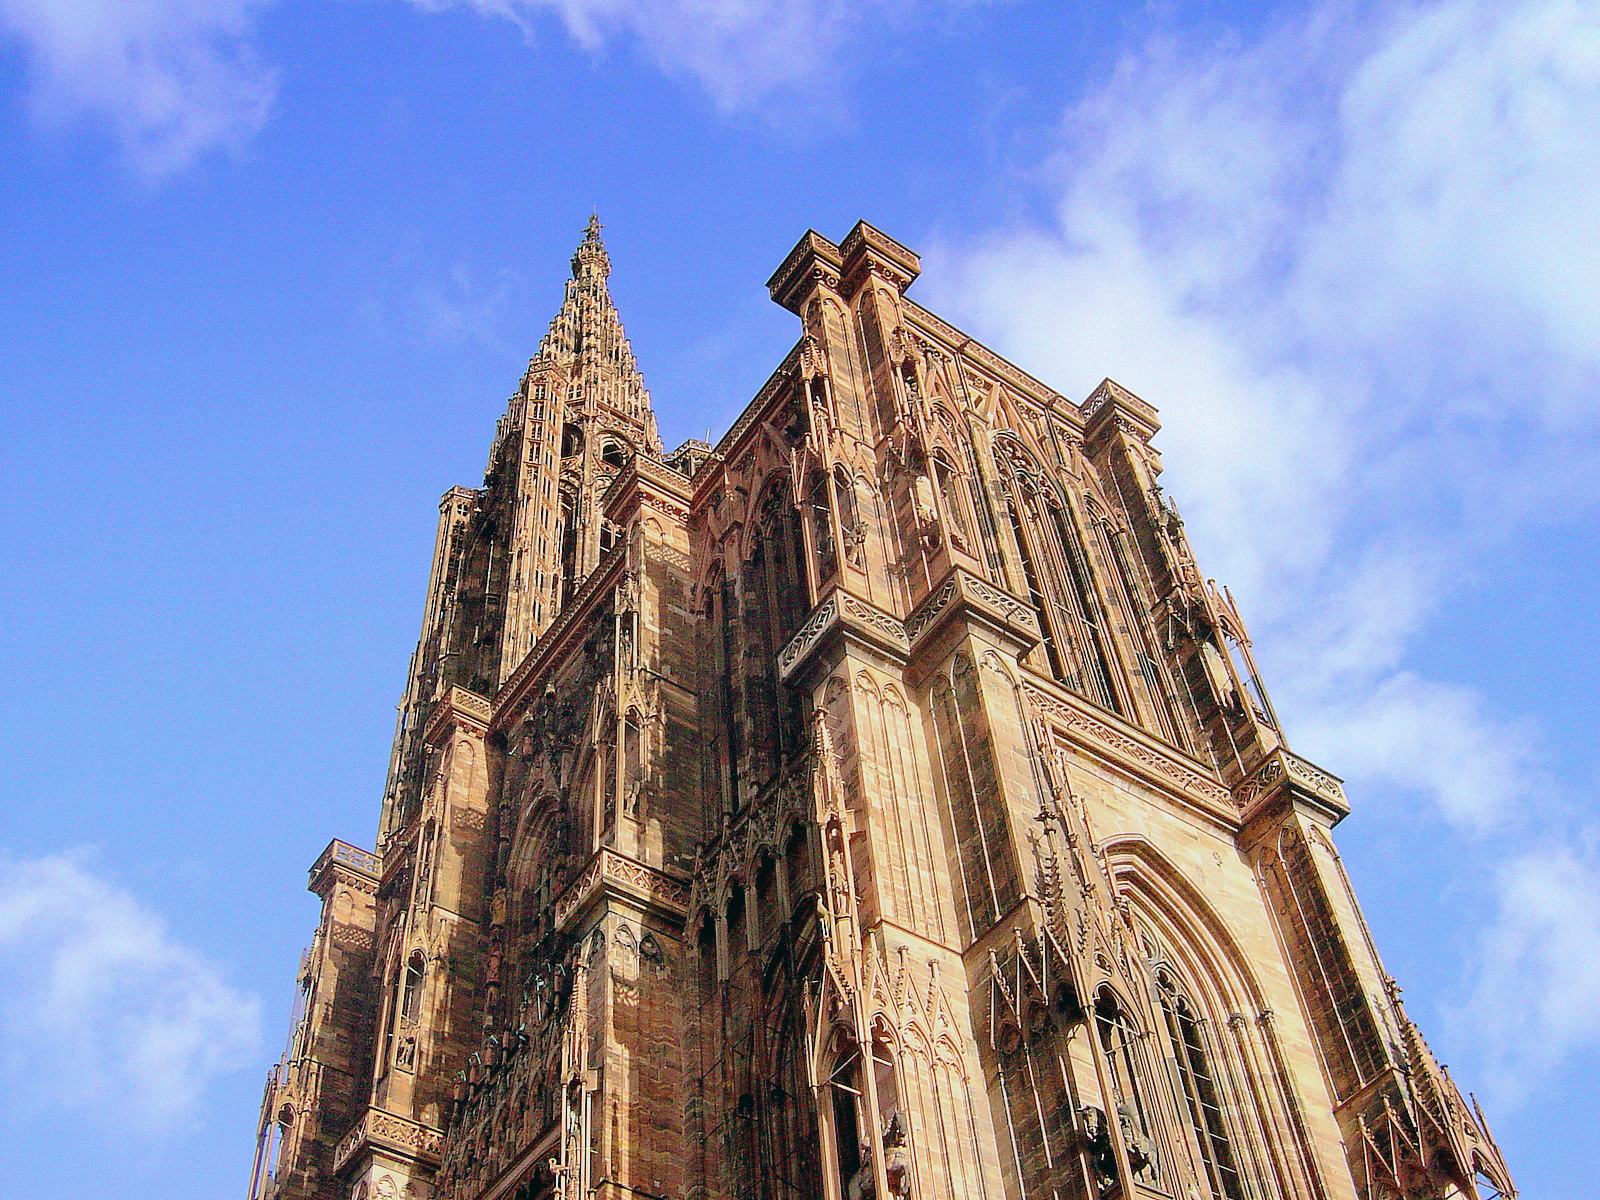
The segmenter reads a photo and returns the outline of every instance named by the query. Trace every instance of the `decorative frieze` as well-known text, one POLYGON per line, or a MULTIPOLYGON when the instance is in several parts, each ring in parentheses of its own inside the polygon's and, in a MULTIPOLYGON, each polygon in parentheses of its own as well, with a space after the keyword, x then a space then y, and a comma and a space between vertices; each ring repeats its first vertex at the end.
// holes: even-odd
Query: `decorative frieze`
POLYGON ((1239 809, 1249 817, 1259 810, 1283 784, 1291 783, 1323 804, 1335 821, 1349 812, 1349 806, 1340 780, 1286 749, 1279 748, 1244 782, 1237 787, 1233 794, 1239 809))
POLYGON ((1212 807, 1233 810, 1235 803, 1234 798, 1227 788, 1190 767, 1174 756, 1151 745, 1121 732, 1077 707, 1057 699, 1031 683, 1023 683, 1024 692, 1035 711, 1065 731, 1112 755, 1115 760, 1134 766, 1212 807))

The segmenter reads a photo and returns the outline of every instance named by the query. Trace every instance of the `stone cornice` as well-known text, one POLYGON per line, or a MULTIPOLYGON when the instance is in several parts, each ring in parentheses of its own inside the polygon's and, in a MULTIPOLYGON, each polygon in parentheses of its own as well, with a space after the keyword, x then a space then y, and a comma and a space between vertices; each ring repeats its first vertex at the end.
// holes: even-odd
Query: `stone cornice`
POLYGON ((843 258, 843 282, 846 293, 853 293, 868 274, 876 274, 889 281, 901 295, 920 273, 920 256, 865 221, 858 221, 837 248, 843 258))
POLYGON ((562 929, 588 909, 603 893, 618 894, 674 916, 681 922, 687 916, 690 890, 688 883, 607 847, 601 847, 578 876, 555 900, 555 928, 562 929))
POLYGON ((777 303, 798 313, 814 282, 823 282, 836 287, 844 265, 839 247, 813 230, 807 230, 767 283, 769 293, 777 303))
POLYGON ((370 887, 376 885, 382 875, 381 862, 377 856, 338 839, 333 839, 309 870, 309 890, 323 897, 335 881, 364 883, 370 887))
POLYGON ((422 737, 425 742, 432 743, 453 728, 460 727, 480 738, 487 732, 492 711, 491 701, 458 685, 451 685, 433 704, 423 728, 422 737))
POLYGON ((1102 381, 1085 401, 1082 407, 1086 440, 1097 441, 1113 428, 1121 429, 1143 442, 1148 442, 1161 429, 1155 408, 1107 377, 1102 381))
POLYGON ((1222 784, 1169 747, 1110 714, 1093 708, 1073 694, 1051 689, 1032 679, 1023 682, 1024 694, 1036 712, 1054 728, 1066 734, 1074 743, 1111 765, 1159 786, 1164 791, 1179 793, 1211 817, 1234 829, 1238 825, 1238 810, 1232 793, 1222 784))
POLYGON ((1263 764, 1233 791, 1234 799, 1247 825, 1287 804, 1298 804, 1309 808, 1332 825, 1343 819, 1350 811, 1341 780, 1281 746, 1272 752, 1263 764))
POLYGON ((921 645, 949 620, 958 614, 965 613, 1005 636, 1020 651, 1024 652, 1041 640, 1038 619, 1031 605, 960 566, 953 566, 946 576, 910 614, 903 625, 912 649, 921 645))
POLYGON ((1001 634, 1024 652, 1040 639, 1037 618, 1027 603, 960 567, 955 567, 905 621, 840 588, 831 589, 812 611, 804 625, 779 652, 777 661, 779 677, 786 682, 798 677, 825 648, 844 638, 865 646, 894 662, 905 662, 912 651, 955 615, 963 613, 1001 634))
POLYGON ((628 469, 621 471, 606 490, 601 502, 601 510, 606 518, 616 524, 624 523, 642 503, 675 518, 681 523, 687 520, 690 493, 687 480, 663 464, 640 455, 635 455, 628 469))
POLYGON ((787 682, 798 676, 824 648, 843 638, 865 645, 894 661, 904 662, 909 648, 904 624, 895 616, 839 588, 833 588, 817 605, 804 625, 778 653, 779 678, 787 682))

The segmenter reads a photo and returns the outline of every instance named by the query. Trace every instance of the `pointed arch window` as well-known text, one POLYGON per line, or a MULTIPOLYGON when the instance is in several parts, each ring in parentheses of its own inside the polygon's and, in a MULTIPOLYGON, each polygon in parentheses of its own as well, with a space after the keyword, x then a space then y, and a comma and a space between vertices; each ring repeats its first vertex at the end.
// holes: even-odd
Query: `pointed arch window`
POLYGON ((1246 1200, 1246 1194, 1225 1122, 1218 1082, 1206 1042, 1203 1025, 1194 1008, 1169 975, 1158 975, 1158 994, 1171 1055, 1180 1084, 1186 1112, 1213 1200, 1246 1200))
POLYGON ((1115 679, 1108 623, 1095 586, 1092 568, 1064 498, 1045 482, 1030 454, 1008 437, 997 448, 996 464, 1003 480, 1007 510, 1030 597, 1039 613, 1043 645, 1050 670, 1067 688, 1120 715, 1124 710, 1115 679))
POLYGON ((402 1022, 408 1025, 417 1024, 420 1012, 422 992, 425 976, 425 962, 422 952, 418 950, 412 952, 407 961, 404 978, 400 1008, 400 1015, 402 1022))
POLYGON ((1098 1039, 1112 1085, 1115 1112, 1107 1116, 1120 1127, 1130 1166, 1135 1175, 1155 1174, 1155 1153, 1149 1134, 1154 1127, 1150 1093, 1140 1050, 1138 1030, 1118 998, 1109 988, 1103 988, 1097 997, 1095 1005, 1095 1022, 1098 1039))
POLYGON ((1073 621, 1080 634, 1078 648, 1085 693, 1108 710, 1121 712, 1121 708, 1113 683, 1104 617, 1099 601, 1092 588, 1092 579, 1082 546, 1062 505, 1052 499, 1047 505, 1056 539, 1056 548, 1063 592, 1073 621))
POLYGON ((863 1152, 866 1148, 862 1133, 860 1052, 857 1044, 842 1037, 828 1079, 832 1136, 839 1197, 859 1195, 864 1174, 870 1177, 870 1163, 863 1152))
POLYGON ((760 511, 760 522, 745 577, 743 600, 747 718, 750 742, 750 783, 758 789, 771 779, 800 744, 802 729, 798 694, 778 679, 777 655, 800 628, 808 614, 810 593, 805 573, 799 514, 790 500, 788 478, 781 475, 768 482, 760 511))
POLYGON ((569 421, 563 425, 561 444, 561 458, 567 458, 574 457, 582 453, 584 442, 582 428, 574 422, 569 421))
POLYGON ((965 486, 943 450, 936 450, 930 457, 933 478, 943 516, 947 524, 947 533, 955 548, 969 553, 972 547, 972 537, 965 486))
POLYGON ((1014 500, 1008 498, 1006 507, 1009 520, 1021 560, 1025 585, 1029 594, 1029 598, 1040 618, 1041 639, 1048 667, 1053 676, 1071 686, 1071 678, 1068 674, 1055 633, 1056 623, 1046 615, 1049 605, 1044 593, 1037 564, 1034 559, 1029 540, 1018 513, 1014 500))
POLYGON ((631 707, 626 714, 624 726, 624 773, 623 780, 625 789, 630 791, 639 785, 643 778, 642 727, 641 719, 637 709, 631 707))
POLYGON ((704 758, 706 793, 720 795, 723 811, 732 812, 739 806, 739 761, 743 748, 739 722, 740 678, 737 669, 740 641, 737 597, 733 579, 717 578, 723 568, 717 563, 704 586, 706 651, 704 658, 701 695, 705 698, 703 736, 707 739, 709 752, 704 758))
POLYGON ((820 470, 813 473, 807 492, 807 504, 817 565, 817 576, 819 588, 837 572, 837 553, 832 521, 832 510, 828 493, 829 487, 827 474, 820 470))
POLYGON ((579 554, 579 509, 577 495, 571 491, 562 490, 560 503, 561 535, 560 539, 561 577, 558 605, 563 606, 569 601, 576 586, 579 554))
MULTIPOLYGON (((805 825, 797 821, 793 826, 784 848, 785 889, 792 905, 813 890, 813 878, 811 854, 805 825)), ((785 913, 783 918, 787 919, 791 914, 785 913)))
POLYGON ((860 524, 857 508, 854 482, 846 469, 841 465, 834 470, 834 493, 839 532, 843 542, 845 559, 852 564, 859 567, 862 561, 861 545, 864 540, 864 531, 860 524))

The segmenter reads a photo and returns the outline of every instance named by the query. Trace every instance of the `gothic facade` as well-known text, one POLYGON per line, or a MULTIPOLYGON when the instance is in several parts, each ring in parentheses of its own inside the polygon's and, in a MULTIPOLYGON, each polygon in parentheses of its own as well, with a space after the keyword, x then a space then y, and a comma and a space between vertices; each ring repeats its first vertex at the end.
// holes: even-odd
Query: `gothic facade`
POLYGON ((1433 1058, 1383 967, 1330 835, 1348 809, 1339 779, 1288 749, 1231 597, 1204 579, 1159 479, 1156 410, 1108 379, 1080 404, 1066 399, 907 298, 918 256, 863 222, 838 244, 807 232, 770 281, 771 296, 800 319, 799 341, 723 439, 663 452, 642 379, 607 290, 608 255, 591 221, 559 311, 496 429, 483 486, 444 494, 421 637, 412 658, 373 852, 334 840, 310 871, 323 916, 301 966, 295 1032, 265 1091, 251 1200, 1111 1200, 1414 1200, 1515 1195, 1485 1120, 1433 1058))

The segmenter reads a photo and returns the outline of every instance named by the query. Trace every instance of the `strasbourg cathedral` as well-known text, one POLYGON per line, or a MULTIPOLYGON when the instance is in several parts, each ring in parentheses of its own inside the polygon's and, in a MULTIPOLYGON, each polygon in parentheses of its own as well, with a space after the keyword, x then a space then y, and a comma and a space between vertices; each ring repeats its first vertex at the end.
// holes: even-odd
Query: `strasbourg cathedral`
POLYGON ((663 451, 648 395, 608 291, 609 259, 593 219, 574 256, 563 302, 497 426, 483 484, 443 495, 423 623, 402 700, 374 850, 334 840, 309 871, 322 919, 301 964, 293 1035, 265 1090, 250 1200, 1435 1200, 1516 1195, 1487 1123, 1432 1055, 1385 971, 1329 832, 1349 810, 1339 779, 1289 750, 1231 596, 1203 578, 1159 476, 1156 409, 1108 379, 1080 404, 1068 400, 907 298, 919 256, 863 222, 837 244, 808 231, 768 283, 772 298, 800 318, 799 340, 722 440, 663 451))

